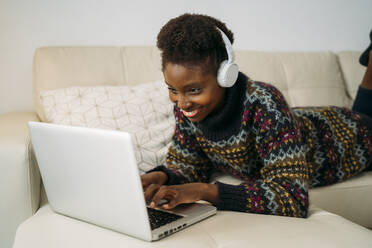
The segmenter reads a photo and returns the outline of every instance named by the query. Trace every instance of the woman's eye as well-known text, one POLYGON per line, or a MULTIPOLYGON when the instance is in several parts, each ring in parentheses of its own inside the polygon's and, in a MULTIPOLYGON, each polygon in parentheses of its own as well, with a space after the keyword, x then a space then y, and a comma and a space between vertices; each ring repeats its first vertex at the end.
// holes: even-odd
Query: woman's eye
POLYGON ((171 93, 176 94, 177 93, 176 90, 172 88, 168 88, 168 89, 171 93))
POLYGON ((201 89, 199 88, 194 88, 190 89, 190 92, 193 94, 197 94, 201 92, 201 89))

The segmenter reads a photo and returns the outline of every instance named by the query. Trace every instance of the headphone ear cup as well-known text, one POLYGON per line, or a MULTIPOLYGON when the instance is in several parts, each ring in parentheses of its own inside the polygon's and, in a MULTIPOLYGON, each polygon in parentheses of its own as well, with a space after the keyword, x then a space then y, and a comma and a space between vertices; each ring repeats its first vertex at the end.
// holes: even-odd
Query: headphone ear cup
POLYGON ((237 64, 233 63, 229 63, 227 59, 220 64, 220 66, 217 75, 217 80, 218 84, 222 87, 232 87, 235 83, 237 79, 239 71, 237 64))

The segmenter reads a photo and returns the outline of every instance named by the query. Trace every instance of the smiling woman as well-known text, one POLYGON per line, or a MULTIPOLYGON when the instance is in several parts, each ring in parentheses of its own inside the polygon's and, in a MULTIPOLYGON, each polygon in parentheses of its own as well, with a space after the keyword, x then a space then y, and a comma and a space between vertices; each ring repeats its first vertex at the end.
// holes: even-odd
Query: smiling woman
POLYGON ((141 177, 146 200, 154 207, 163 199, 169 200, 167 204, 160 205, 167 210, 180 204, 205 200, 217 206, 219 210, 225 210, 298 217, 307 217, 309 203, 308 192, 309 188, 340 182, 372 168, 372 116, 368 116, 372 107, 372 63, 368 62, 368 67, 357 97, 354 110, 332 106, 299 108, 290 108, 279 90, 270 84, 254 81, 238 71, 231 45, 234 36, 224 23, 208 16, 193 14, 185 14, 169 21, 160 31, 157 44, 162 53, 162 67, 165 80, 168 86, 170 99, 175 103, 174 110, 176 125, 171 145, 168 151, 165 165, 158 166, 141 177), (235 176, 244 181, 239 185, 229 185, 218 182, 214 184, 208 183, 214 170, 235 176))

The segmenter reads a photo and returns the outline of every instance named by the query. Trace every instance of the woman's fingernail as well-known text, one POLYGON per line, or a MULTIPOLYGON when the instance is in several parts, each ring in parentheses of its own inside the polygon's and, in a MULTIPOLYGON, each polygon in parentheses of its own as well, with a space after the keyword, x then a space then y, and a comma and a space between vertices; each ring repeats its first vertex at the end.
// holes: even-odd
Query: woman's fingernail
POLYGON ((150 205, 151 208, 154 208, 155 207, 155 203, 153 202, 151 202, 150 205))

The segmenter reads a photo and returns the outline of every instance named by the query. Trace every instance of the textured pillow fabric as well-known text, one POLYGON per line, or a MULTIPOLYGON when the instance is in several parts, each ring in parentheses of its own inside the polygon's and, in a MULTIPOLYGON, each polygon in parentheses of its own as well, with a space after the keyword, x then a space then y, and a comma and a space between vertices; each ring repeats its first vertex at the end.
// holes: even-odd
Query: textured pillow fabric
POLYGON ((147 83, 134 86, 105 86, 83 87, 74 87, 40 92, 40 99, 43 106, 47 122, 58 124, 108 129, 119 130, 128 132, 132 135, 135 151, 138 166, 142 172, 146 171, 160 164, 164 164, 165 158, 174 130, 175 123, 173 115, 173 105, 169 100, 167 87, 163 81, 147 83))

